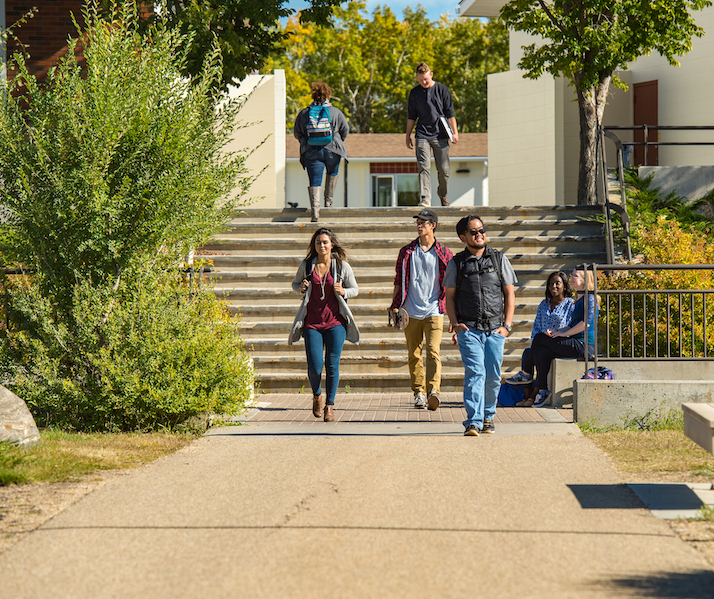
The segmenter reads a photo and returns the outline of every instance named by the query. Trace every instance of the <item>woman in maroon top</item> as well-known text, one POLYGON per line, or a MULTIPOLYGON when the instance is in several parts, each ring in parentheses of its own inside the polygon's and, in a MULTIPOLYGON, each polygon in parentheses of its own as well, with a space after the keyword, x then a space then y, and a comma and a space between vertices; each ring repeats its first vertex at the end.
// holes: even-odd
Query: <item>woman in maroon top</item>
POLYGON ((305 340, 308 368, 308 376, 313 394, 313 414, 318 418, 322 416, 326 422, 334 422, 334 402, 339 382, 339 363, 345 339, 358 344, 359 332, 345 300, 357 295, 359 291, 351 268, 347 261, 346 252, 333 232, 325 228, 318 228, 312 237, 305 260, 301 263, 292 284, 293 290, 306 294, 294 322, 289 340, 291 344, 302 336, 305 340), (326 371, 326 398, 323 406, 321 390, 323 364, 326 371))

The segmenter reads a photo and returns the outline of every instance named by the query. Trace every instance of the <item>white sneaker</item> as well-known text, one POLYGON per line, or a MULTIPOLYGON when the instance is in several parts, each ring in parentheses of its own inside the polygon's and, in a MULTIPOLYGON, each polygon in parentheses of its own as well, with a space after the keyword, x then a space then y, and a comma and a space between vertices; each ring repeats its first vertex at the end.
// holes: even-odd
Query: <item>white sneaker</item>
POLYGON ((548 389, 540 390, 533 403, 533 407, 538 408, 543 406, 549 403, 551 397, 551 393, 548 389))
POLYGON ((436 392, 432 392, 429 396, 428 401, 428 410, 434 411, 438 409, 440 405, 440 400, 438 395, 436 392))
POLYGON ((420 392, 419 392, 415 394, 414 399, 414 407, 420 409, 424 409, 426 406, 426 401, 424 395, 420 392))

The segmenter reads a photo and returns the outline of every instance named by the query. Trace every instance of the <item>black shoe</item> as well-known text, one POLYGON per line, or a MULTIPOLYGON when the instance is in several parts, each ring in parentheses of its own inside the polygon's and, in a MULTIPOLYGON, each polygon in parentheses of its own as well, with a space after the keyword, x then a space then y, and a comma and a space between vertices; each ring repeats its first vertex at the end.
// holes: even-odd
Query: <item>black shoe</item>
POLYGON ((464 435, 465 436, 479 436, 479 432, 478 428, 474 425, 469 425, 466 429, 464 435))
POLYGON ((485 421, 484 422, 483 427, 481 432, 485 434, 494 434, 495 432, 495 427, 492 420, 487 420, 485 421))

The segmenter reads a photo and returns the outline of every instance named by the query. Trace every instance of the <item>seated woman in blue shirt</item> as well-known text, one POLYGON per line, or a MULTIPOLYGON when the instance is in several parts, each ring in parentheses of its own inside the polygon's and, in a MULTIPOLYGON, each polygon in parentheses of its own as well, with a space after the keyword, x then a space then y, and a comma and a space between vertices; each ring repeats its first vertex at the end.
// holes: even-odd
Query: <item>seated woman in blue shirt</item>
MULTIPOLYGON (((531 344, 538 333, 543 333, 548 329, 557 330, 563 328, 570 323, 574 307, 573 293, 568 280, 568 275, 561 271, 557 271, 550 274, 546 282, 545 299, 539 303, 531 335, 531 344)), ((514 385, 532 385, 534 364, 530 346, 523 351, 521 363, 521 370, 514 376, 508 379, 507 382, 514 385)))
MULTIPOLYGON (((540 407, 546 404, 550 399, 551 393, 547 388, 547 380, 552 360, 556 358, 578 358, 584 356, 585 348, 585 316, 586 310, 584 293, 586 284, 589 291, 594 291, 594 280, 592 272, 575 269, 569 279, 570 287, 577 293, 577 300, 574 305, 570 323, 564 328, 550 328, 534 337, 531 348, 532 362, 537 373, 531 394, 516 405, 540 407)), ((587 343, 588 355, 592 357, 597 313, 597 299, 593 293, 589 293, 587 309, 588 336, 587 343)), ((524 371, 532 376, 533 368, 524 371)))

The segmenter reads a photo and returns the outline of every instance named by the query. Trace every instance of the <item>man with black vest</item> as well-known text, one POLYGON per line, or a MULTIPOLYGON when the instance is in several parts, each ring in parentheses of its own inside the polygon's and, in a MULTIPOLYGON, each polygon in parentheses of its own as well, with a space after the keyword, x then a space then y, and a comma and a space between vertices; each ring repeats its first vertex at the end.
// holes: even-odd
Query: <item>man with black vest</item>
POLYGON ((467 417, 464 423, 466 436, 477 436, 481 433, 495 433, 493 420, 496 412, 497 396, 501 380, 501 369, 505 340, 511 330, 515 307, 515 294, 514 285, 518 282, 515 273, 506 256, 488 246, 483 221, 477 215, 470 215, 461 219, 456 226, 457 235, 466 245, 465 250, 457 254, 448 265, 444 280, 447 314, 450 321, 449 332, 455 333, 465 370, 463 396, 467 417))

